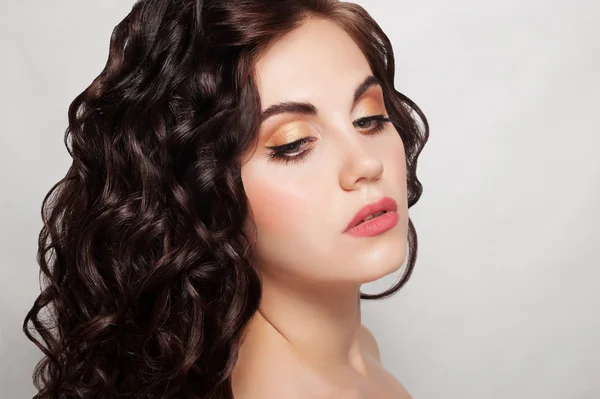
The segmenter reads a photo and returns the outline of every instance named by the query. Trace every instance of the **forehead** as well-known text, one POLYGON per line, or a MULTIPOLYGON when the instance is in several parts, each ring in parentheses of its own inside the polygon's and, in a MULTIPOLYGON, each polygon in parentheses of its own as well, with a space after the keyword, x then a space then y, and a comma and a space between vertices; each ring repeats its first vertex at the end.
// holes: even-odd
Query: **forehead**
POLYGON ((310 101, 320 108, 319 104, 324 104, 336 100, 335 96, 351 103, 353 90, 371 73, 371 69, 363 53, 346 32, 332 21, 321 19, 311 19, 298 28, 288 33, 271 45, 256 63, 256 79, 263 110, 273 104, 284 101, 310 101))

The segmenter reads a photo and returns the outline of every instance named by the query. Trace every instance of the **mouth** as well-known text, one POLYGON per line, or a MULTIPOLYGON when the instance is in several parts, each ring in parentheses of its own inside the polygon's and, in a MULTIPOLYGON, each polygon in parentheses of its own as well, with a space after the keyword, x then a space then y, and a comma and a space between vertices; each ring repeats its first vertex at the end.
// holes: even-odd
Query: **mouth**
POLYGON ((378 200, 374 202, 368 204, 362 207, 355 215, 347 226, 344 232, 346 232, 351 229, 361 224, 369 221, 380 216, 390 212, 397 212, 397 203, 393 198, 389 197, 383 197, 378 200))
POLYGON ((384 211, 377 212, 368 216, 365 218, 361 220, 356 224, 353 227, 372 219, 384 214, 388 212, 384 210, 384 211))

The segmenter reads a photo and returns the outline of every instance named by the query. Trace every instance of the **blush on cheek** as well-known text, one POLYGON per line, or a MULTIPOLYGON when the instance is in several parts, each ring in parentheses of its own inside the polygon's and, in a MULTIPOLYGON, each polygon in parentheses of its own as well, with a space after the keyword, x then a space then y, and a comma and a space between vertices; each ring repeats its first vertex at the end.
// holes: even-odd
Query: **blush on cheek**
POLYGON ((250 193, 247 193, 255 224, 257 229, 264 234, 274 234, 289 235, 298 230, 299 225, 302 221, 306 222, 306 217, 308 205, 306 198, 296 196, 286 192, 260 187, 250 193))

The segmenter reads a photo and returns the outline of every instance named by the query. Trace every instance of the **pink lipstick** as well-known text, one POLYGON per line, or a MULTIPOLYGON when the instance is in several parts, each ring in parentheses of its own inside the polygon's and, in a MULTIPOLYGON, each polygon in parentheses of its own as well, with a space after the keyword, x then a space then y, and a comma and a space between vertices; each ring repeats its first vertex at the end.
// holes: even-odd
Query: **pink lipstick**
POLYGON ((344 232, 350 235, 358 237, 372 236, 380 234, 392 228, 397 224, 399 217, 397 210, 397 203, 392 197, 384 197, 377 201, 369 204, 359 210, 347 226, 344 232))

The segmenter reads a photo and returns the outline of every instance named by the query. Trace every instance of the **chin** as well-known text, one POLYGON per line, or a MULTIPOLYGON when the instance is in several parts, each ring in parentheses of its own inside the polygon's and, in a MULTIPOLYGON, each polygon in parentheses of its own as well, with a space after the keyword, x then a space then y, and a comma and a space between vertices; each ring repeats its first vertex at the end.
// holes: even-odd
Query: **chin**
POLYGON ((405 226, 398 225, 392 230, 379 237, 373 237, 369 238, 362 243, 357 241, 352 249, 347 252, 348 261, 352 262, 354 271, 353 275, 363 283, 375 281, 399 270, 406 261, 408 249, 408 244, 407 229, 402 228, 405 226))
POLYGON ((368 274, 364 274, 359 282, 361 284, 373 282, 393 273, 397 271, 402 267, 403 261, 399 261, 398 263, 391 264, 386 267, 380 267, 374 268, 368 274))
POLYGON ((406 241, 401 244, 398 244, 388 249, 381 248, 370 254, 361 254, 366 256, 354 258, 360 262, 355 263, 354 269, 356 270, 357 281, 356 282, 360 284, 372 282, 398 271, 402 267, 406 260, 407 250, 406 241))

